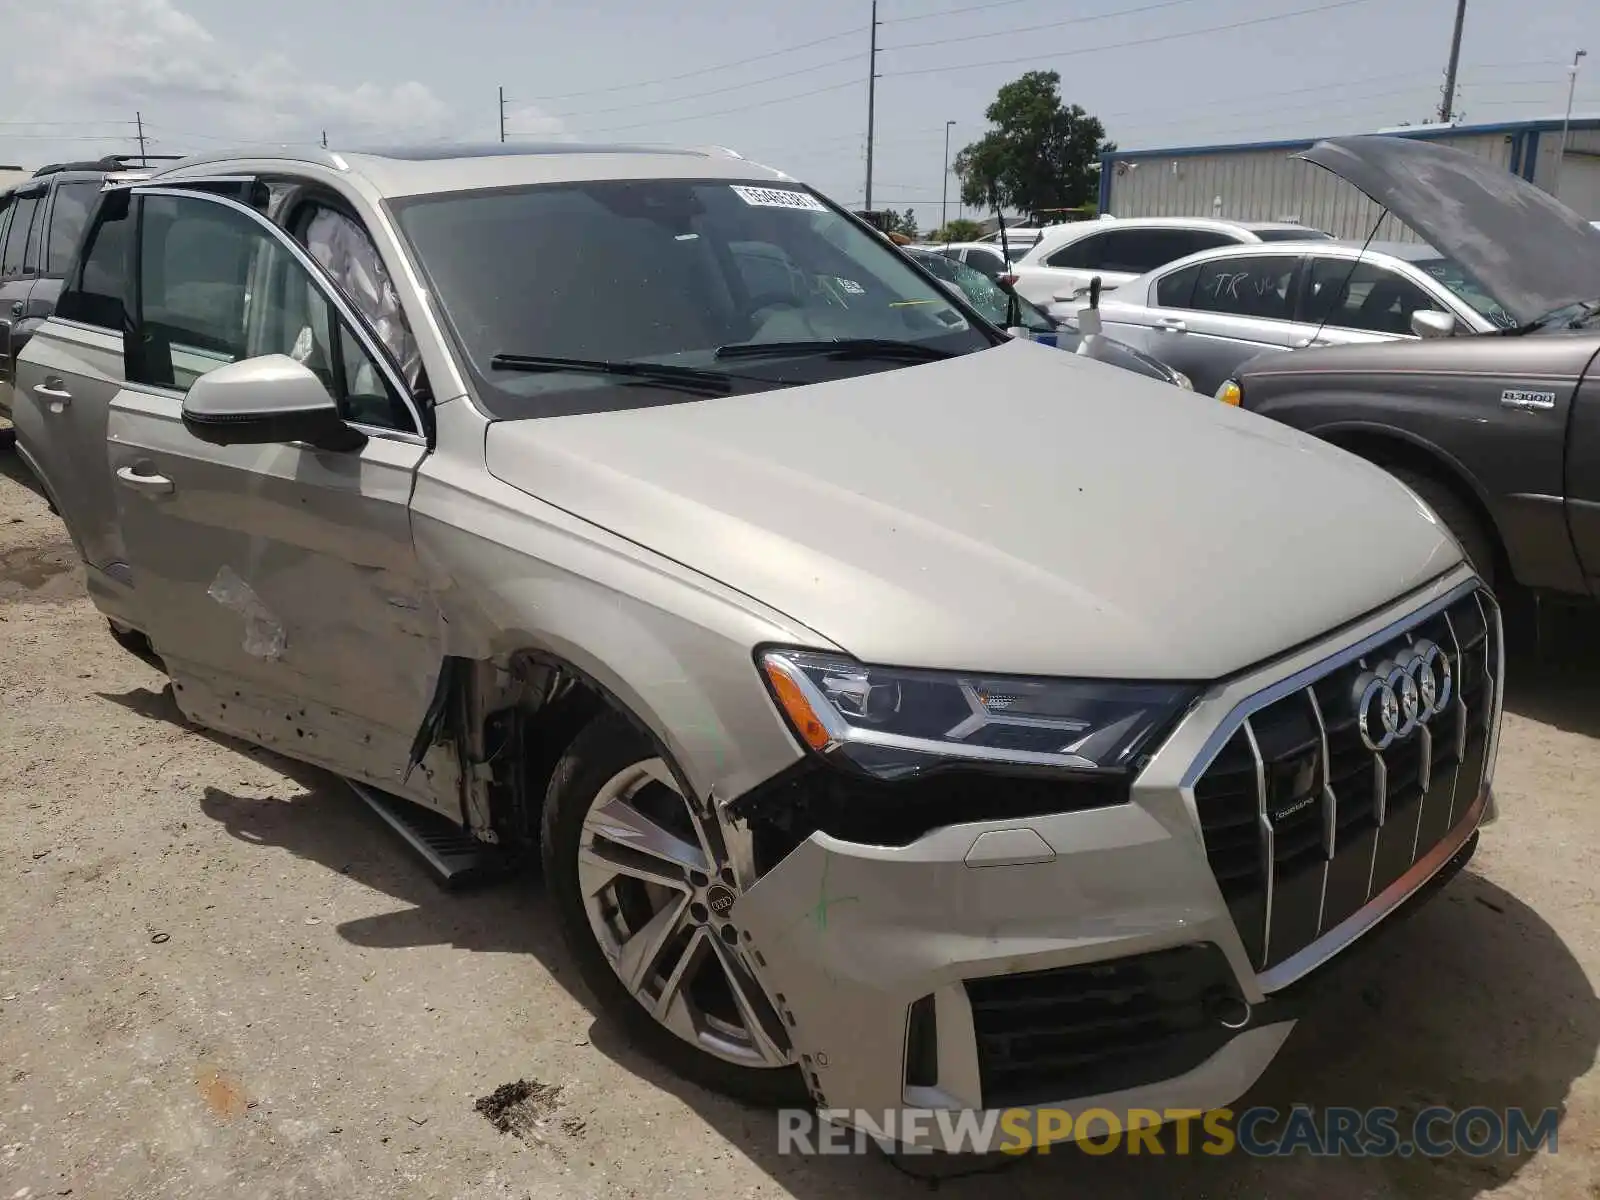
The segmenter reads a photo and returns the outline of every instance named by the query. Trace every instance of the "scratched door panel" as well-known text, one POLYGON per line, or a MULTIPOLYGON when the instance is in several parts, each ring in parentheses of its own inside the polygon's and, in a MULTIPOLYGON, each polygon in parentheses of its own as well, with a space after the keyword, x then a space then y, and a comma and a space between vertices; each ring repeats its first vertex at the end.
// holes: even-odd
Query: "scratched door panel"
MULTIPOLYGON (((111 471, 130 466, 171 480, 170 494, 118 488, 118 505, 142 609, 150 614, 147 632, 178 682, 188 676, 224 701, 232 689, 258 709, 276 700, 287 732, 308 727, 294 719, 304 712, 315 730, 356 730, 365 725, 405 737, 373 739, 398 748, 420 723, 441 651, 438 617, 414 554, 407 509, 415 470, 426 450, 421 445, 373 437, 360 452, 334 453, 295 444, 219 447, 200 442, 184 431, 177 397, 129 388, 113 404, 108 457, 111 471)), ((324 745, 315 757, 336 764, 371 766, 366 735, 351 733, 362 745, 324 745)))

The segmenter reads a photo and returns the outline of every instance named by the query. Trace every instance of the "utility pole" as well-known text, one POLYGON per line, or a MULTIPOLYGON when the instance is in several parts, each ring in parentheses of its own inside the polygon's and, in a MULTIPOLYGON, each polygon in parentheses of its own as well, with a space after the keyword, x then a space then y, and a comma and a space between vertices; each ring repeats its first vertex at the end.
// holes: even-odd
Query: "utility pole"
POLYGON ((1568 142, 1570 123, 1580 62, 1587 52, 1583 49, 1578 49, 1575 54, 1572 64, 1569 68, 1569 92, 1563 122, 1554 178, 1552 182, 1551 194, 1558 199, 1561 179, 1568 142))
POLYGON ((877 52, 876 32, 878 27, 877 10, 877 0, 872 0, 869 48, 869 81, 867 120, 866 169, 864 209, 872 212, 872 185, 875 115, 876 56, 877 52))
POLYGON ((504 89, 503 86, 499 88, 499 139, 502 144, 506 141, 505 112, 506 114, 504 89))
POLYGON ((1450 124, 1454 113, 1454 103, 1458 68, 1467 0, 1458 0, 1453 34, 1439 119, 1442 124, 1450 124))
POLYGON ((137 137, 141 160, 147 161, 146 150, 146 137, 143 131, 142 120, 142 113, 136 111, 136 119, 137 137))
POLYGON ((948 120, 945 124, 943 167, 941 198, 941 220, 940 227, 942 231, 948 226, 947 215, 947 190, 949 171, 949 146, 950 130, 957 123, 953 120, 948 120))

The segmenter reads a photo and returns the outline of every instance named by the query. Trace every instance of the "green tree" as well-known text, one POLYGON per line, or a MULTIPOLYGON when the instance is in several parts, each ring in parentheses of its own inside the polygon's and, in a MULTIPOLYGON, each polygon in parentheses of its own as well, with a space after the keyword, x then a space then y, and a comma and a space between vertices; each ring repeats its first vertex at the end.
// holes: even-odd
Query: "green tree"
POLYGON ((903 214, 890 209, 884 211, 884 231, 888 233, 898 233, 915 239, 918 235, 918 226, 914 210, 908 208, 903 214))
POLYGON ((978 240, 982 234, 982 227, 978 222, 968 219, 958 218, 949 221, 945 227, 932 235, 932 240, 939 242, 966 242, 978 240))
POLYGON ((1064 105, 1060 93, 1060 75, 1053 71, 1033 71, 1002 87, 984 115, 995 128, 958 153, 952 167, 961 182, 963 202, 986 210, 1011 209, 1039 221, 1048 210, 1078 207, 1098 194, 1098 155, 1117 148, 1106 139, 1103 124, 1078 105, 1064 105))

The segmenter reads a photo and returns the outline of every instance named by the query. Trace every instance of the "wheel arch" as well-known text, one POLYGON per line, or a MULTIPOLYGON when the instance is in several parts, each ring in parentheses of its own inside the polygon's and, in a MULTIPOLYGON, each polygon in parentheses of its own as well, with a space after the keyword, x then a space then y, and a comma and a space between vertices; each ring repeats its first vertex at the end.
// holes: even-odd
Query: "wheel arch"
MULTIPOLYGON (((715 737, 735 737, 708 704, 705 714, 666 714, 624 673, 581 649, 552 645, 548 639, 506 635, 490 657, 455 661, 468 669, 450 672, 443 710, 461 716, 452 728, 441 722, 437 734, 457 742, 464 763, 488 764, 490 769, 466 780, 462 822, 478 831, 487 829, 525 841, 536 835, 549 784, 565 752, 588 725, 606 712, 620 717, 646 741, 672 772, 684 796, 704 804, 714 795, 730 800, 745 788, 736 784, 759 761, 758 774, 765 779, 803 756, 774 711, 772 721, 786 751, 781 762, 773 761, 775 746, 762 746, 756 760, 743 759, 738 746, 717 753, 715 737)), ((753 659, 748 666, 753 693, 761 689, 753 659)), ((435 740, 424 721, 417 744, 435 740)), ((701 690, 685 685, 682 703, 701 690)))
POLYGON ((1452 455, 1436 445, 1411 433, 1388 426, 1354 422, 1342 422, 1307 430, 1315 436, 1387 470, 1395 468, 1406 469, 1428 476, 1455 493, 1470 509, 1493 546, 1496 570, 1509 579, 1514 576, 1514 570, 1501 529, 1486 494, 1470 471, 1452 455))
POLYGON ((530 816, 536 820, 544 802, 544 792, 561 756, 584 727, 606 710, 616 714, 648 740, 673 774, 686 797, 694 797, 693 783, 663 722, 644 702, 622 679, 596 663, 582 664, 570 656, 533 643, 510 653, 508 659, 514 674, 544 673, 551 686, 572 689, 553 703, 522 711, 523 735, 542 734, 551 744, 538 747, 540 752, 531 763, 525 745, 523 768, 525 776, 531 766, 535 773, 525 778, 526 790, 522 801, 531 806, 530 816))

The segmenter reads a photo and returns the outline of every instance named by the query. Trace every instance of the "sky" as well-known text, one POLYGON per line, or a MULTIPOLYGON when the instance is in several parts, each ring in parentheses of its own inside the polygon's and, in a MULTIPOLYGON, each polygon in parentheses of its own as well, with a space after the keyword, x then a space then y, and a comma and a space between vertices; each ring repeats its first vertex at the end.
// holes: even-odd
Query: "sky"
MULTIPOLYGON (((424 141, 491 141, 499 138, 499 91, 505 89, 508 139, 723 145, 800 178, 852 208, 864 202, 871 0, 682 0, 676 5, 621 0, 272 0, 0 0, 8 86, 0 113, 0 163, 25 165, 135 150, 138 113, 153 153, 214 151, 239 142, 327 142, 332 148, 424 141)), ((1103 119, 1109 136, 1126 149, 1347 134, 1437 115, 1456 0, 879 0, 873 207, 913 208, 925 229, 958 210, 956 181, 944 173, 947 120, 951 155, 986 131, 983 113, 1001 85, 1034 68, 1060 72, 1063 97, 1103 119)), ((1457 108, 1468 123, 1559 115, 1565 107, 1573 52, 1591 49, 1577 78, 1576 112, 1600 113, 1600 3, 1595 0, 1467 0, 1457 108)))

